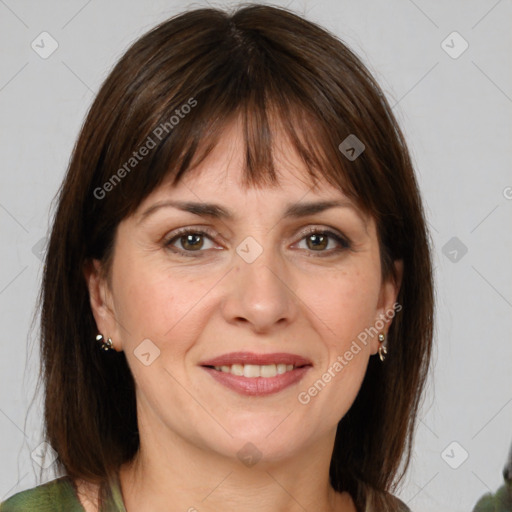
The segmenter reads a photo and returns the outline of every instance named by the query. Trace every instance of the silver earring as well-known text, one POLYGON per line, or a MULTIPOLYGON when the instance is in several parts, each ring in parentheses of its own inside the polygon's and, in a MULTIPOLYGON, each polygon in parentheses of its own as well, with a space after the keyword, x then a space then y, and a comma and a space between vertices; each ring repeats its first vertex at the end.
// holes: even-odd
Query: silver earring
POLYGON ((386 337, 384 333, 379 333, 378 337, 379 343, 378 353, 381 361, 385 361, 384 360, 387 353, 387 348, 385 344, 383 343, 386 341, 386 337))
POLYGON ((110 337, 105 342, 103 335, 99 334, 95 337, 97 341, 101 342, 101 348, 105 351, 112 350, 113 348, 113 343, 110 337))

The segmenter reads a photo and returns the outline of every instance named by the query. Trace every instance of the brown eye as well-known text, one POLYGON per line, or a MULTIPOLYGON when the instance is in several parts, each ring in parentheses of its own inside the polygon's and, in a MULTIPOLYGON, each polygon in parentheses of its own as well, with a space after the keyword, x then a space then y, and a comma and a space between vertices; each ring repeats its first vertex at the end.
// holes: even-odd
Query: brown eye
POLYGON ((350 242, 342 236, 332 231, 326 230, 313 229, 306 233, 300 241, 302 244, 305 240, 305 249, 314 252, 319 253, 318 256, 327 256, 350 248, 351 246, 350 242))
POLYGON ((329 237, 322 234, 312 234, 306 237, 308 248, 313 250, 324 249, 328 246, 329 237))
POLYGON ((186 250, 197 250, 202 248, 204 241, 201 234, 187 234, 189 235, 184 235, 179 238, 182 247, 186 250))
POLYGON ((207 232, 189 229, 187 229, 177 232, 164 243, 165 247, 177 253, 185 255, 194 255, 190 253, 199 253, 196 255, 200 255, 208 249, 214 248, 214 244, 212 240, 212 236, 207 232))

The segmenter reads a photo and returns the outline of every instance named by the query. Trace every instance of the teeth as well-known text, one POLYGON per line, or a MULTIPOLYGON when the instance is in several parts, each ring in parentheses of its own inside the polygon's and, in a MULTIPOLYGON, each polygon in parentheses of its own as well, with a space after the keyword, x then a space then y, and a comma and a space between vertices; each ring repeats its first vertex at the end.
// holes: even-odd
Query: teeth
POLYGON ((234 364, 231 368, 231 373, 238 376, 243 376, 244 372, 244 368, 243 365, 238 364, 234 364))
POLYGON ((274 377, 277 375, 283 374, 294 369, 294 365, 278 364, 262 365, 244 364, 246 365, 238 364, 234 364, 230 366, 226 365, 213 367, 217 370, 226 373, 230 373, 234 375, 248 377, 248 378, 261 377, 274 377))
POLYGON ((243 375, 246 377, 257 377, 261 376, 260 370, 264 369, 263 368, 256 365, 252 365, 248 364, 243 366, 243 375))
POLYGON ((282 374, 286 372, 287 370, 287 365, 285 364, 278 364, 277 367, 277 374, 282 374))
MULTIPOLYGON (((270 364, 272 365, 262 365, 259 369, 259 376, 264 377, 275 377, 277 374, 277 369, 275 364, 270 364)), ((255 366, 256 370, 258 369, 258 366, 255 366)))

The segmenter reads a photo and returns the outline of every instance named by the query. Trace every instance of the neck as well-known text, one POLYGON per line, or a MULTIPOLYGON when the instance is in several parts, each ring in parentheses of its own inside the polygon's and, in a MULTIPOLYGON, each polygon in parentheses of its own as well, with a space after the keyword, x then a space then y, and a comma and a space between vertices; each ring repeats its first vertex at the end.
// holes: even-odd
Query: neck
POLYGON ((236 457, 228 458, 210 450, 204 450, 180 437, 174 437, 164 446, 151 442, 141 432, 141 445, 138 453, 132 462, 123 466, 120 472, 120 481, 127 511, 175 512, 214 512, 220 510, 227 512, 241 511, 262 512, 303 512, 307 510, 320 510, 328 512, 357 512, 349 493, 338 493, 330 486, 328 471, 334 438, 329 443, 313 444, 294 456, 286 459, 270 460, 262 453, 262 458, 252 465, 243 463, 236 457))

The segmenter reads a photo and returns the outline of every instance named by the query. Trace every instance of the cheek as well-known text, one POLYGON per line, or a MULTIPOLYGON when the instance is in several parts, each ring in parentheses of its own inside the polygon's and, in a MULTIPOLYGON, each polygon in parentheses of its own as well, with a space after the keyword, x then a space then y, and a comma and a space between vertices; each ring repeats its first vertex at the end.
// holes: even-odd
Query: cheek
POLYGON ((117 261, 117 275, 114 276, 115 304, 117 319, 127 333, 127 341, 131 344, 146 338, 154 339, 157 345, 167 338, 179 339, 178 335, 173 337, 173 331, 178 333, 182 325, 186 324, 189 317, 194 312, 194 306, 200 301, 202 288, 189 276, 180 275, 180 272, 171 271, 155 262, 125 258, 117 261))
POLYGON ((355 270, 336 274, 327 279, 323 279, 323 286, 318 287, 318 283, 308 282, 305 296, 309 297, 307 302, 317 318, 317 323, 323 324, 322 331, 327 333, 326 337, 329 341, 328 345, 333 349, 344 352, 346 347, 363 331, 375 323, 380 287, 380 276, 370 267, 365 270, 355 270))
POLYGON ((336 375, 332 380, 333 384, 332 389, 333 398, 341 409, 340 413, 344 414, 355 398, 363 381, 371 351, 371 328, 376 321, 380 287, 380 269, 375 269, 368 267, 366 271, 356 272, 337 283, 337 288, 330 287, 331 300, 329 305, 325 305, 330 315, 328 321, 336 335, 328 347, 330 373, 336 375))
POLYGON ((327 429, 334 428, 351 407, 358 394, 365 375, 370 354, 370 344, 362 342, 358 336, 375 322, 380 286, 380 278, 368 266, 364 272, 347 272, 325 280, 321 290, 311 285, 309 292, 309 300, 305 301, 310 308, 317 332, 322 332, 323 348, 326 352, 320 368, 301 388, 298 401, 310 409, 311 413, 304 421, 314 423, 313 417, 323 416, 323 428, 327 429))

